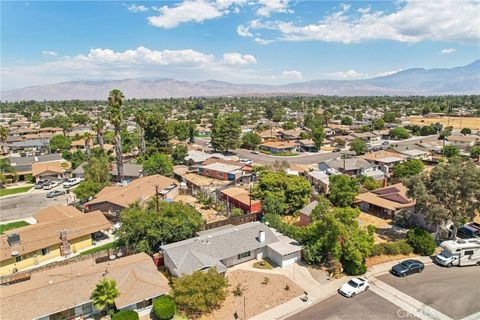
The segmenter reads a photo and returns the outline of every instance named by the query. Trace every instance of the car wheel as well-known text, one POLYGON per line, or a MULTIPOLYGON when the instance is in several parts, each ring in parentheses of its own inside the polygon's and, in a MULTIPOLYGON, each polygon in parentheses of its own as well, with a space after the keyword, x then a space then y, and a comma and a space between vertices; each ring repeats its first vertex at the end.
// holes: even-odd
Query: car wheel
POLYGON ((364 291, 367 292, 369 290, 369 286, 366 286, 364 291))
POLYGON ((405 277, 406 275, 406 273, 402 273, 401 276, 401 277, 405 277))
POLYGON ((357 294, 354 293, 352 293, 350 297, 352 298, 357 294))
POLYGON ((454 264, 450 263, 447 265, 447 268, 451 268, 453 265, 454 264))

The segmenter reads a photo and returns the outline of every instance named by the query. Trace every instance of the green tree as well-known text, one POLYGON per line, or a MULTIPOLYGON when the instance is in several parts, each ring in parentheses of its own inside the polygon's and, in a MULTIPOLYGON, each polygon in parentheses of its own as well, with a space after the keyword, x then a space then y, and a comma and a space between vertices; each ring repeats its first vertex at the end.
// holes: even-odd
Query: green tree
POLYGON ((353 119, 352 118, 348 116, 345 116, 341 118, 341 125, 352 125, 353 121, 353 119))
POLYGON ((398 128, 394 128, 389 131, 389 136, 394 139, 405 139, 409 138, 410 134, 408 130, 404 128, 400 127, 396 127, 398 128))
POLYGON ((5 154, 7 153, 7 149, 6 142, 8 137, 9 131, 7 127, 5 126, 0 126, 0 135, 1 151, 4 155, 5 154))
POLYGON ((143 166, 144 174, 149 175, 159 174, 161 175, 170 176, 173 172, 173 165, 172 161, 168 155, 160 153, 155 153, 149 157, 143 162, 143 166))
POLYGON ((316 148, 320 150, 321 147, 324 139, 325 137, 324 129, 323 126, 318 126, 314 128, 311 133, 312 140, 314 141, 316 148))
POLYGON ((394 123, 396 121, 397 115, 393 112, 385 112, 384 115, 383 120, 387 123, 394 123))
POLYGON ((469 128, 462 128, 460 132, 460 133, 464 135, 468 135, 472 133, 472 130, 469 128))
POLYGON ((151 113, 147 116, 146 120, 145 133, 144 133, 147 146, 147 153, 151 155, 159 152, 169 154, 171 151, 171 146, 170 141, 173 137, 173 132, 172 125, 167 122, 162 114, 157 112, 155 113, 151 113))
POLYGON ((479 158, 480 156, 480 146, 474 146, 470 148, 470 157, 473 158, 479 158))
POLYGON ((425 166, 423 162, 423 161, 416 159, 411 159, 413 160, 408 160, 402 163, 400 163, 396 164, 393 168, 393 176, 398 179, 409 178, 422 172, 423 172, 425 166))
POLYGON ((428 256, 433 254, 436 249, 436 245, 434 240, 431 234, 425 230, 421 228, 416 227, 411 229, 407 232, 406 238, 409 245, 413 248, 413 252, 420 255, 424 256, 428 256))
POLYGON ((358 183, 356 180, 345 175, 333 175, 329 177, 329 200, 335 205, 341 207, 347 207, 353 205, 355 198, 358 194, 358 183))
POLYGON ((116 286, 116 281, 112 279, 104 278, 95 284, 95 288, 91 295, 91 299, 94 306, 97 310, 105 310, 107 311, 114 306, 115 300, 120 294, 116 286))
POLYGON ((104 134, 105 123, 99 115, 96 120, 91 122, 90 127, 94 130, 96 134, 96 138, 97 142, 101 149, 103 149, 104 143, 104 138, 103 134, 104 134))
POLYGON ((213 123, 211 138, 211 143, 215 150, 219 150, 226 153, 230 150, 238 147, 239 143, 239 139, 241 134, 241 130, 240 125, 236 117, 232 115, 228 115, 226 116, 217 118, 213 123))
POLYGON ((104 186, 104 184, 98 183, 97 182, 83 181, 77 187, 72 190, 75 195, 80 202, 81 203, 87 202, 88 201, 100 191, 104 186))
POLYGON ((460 154, 460 149, 455 145, 447 145, 442 148, 442 153, 445 157, 450 158, 461 155, 460 154))
POLYGON ((134 118, 136 123, 138 127, 138 131, 140 144, 140 151, 143 156, 146 153, 145 136, 146 116, 145 111, 141 109, 139 109, 135 114, 134 118))
POLYGON ((356 155, 360 155, 366 153, 368 149, 367 150, 367 146, 366 142, 359 138, 353 139, 350 145, 350 150, 354 151, 356 155))
POLYGON ((318 202, 314 209, 312 211, 310 216, 311 220, 311 221, 315 221, 320 220, 329 212, 333 209, 333 206, 331 202, 325 196, 321 195, 322 196, 319 196, 317 200, 318 202))
POLYGON ((188 123, 181 121, 176 121, 173 126, 174 128, 174 133, 178 140, 182 141, 186 141, 189 137, 189 132, 188 123))
POLYGON ((110 91, 108 99, 108 108, 107 110, 110 123, 114 126, 115 136, 115 151, 116 163, 119 180, 122 181, 124 176, 123 163, 122 150, 121 129, 123 122, 123 107, 125 96, 119 89, 114 89, 110 91))
POLYGON ((197 271, 190 275, 184 275, 178 278, 174 278, 172 284, 172 293, 175 301, 180 308, 192 316, 199 316, 204 313, 210 312, 215 309, 219 308, 228 295, 228 279, 223 275, 217 272, 214 268, 210 268, 207 272, 197 271))
POLYGON ((454 235, 455 237, 457 228, 467 221, 474 219, 477 213, 480 209, 480 169, 471 161, 464 163, 457 161, 453 161, 446 163, 442 163, 433 168, 430 173, 425 173, 414 176, 406 182, 408 189, 408 196, 416 200, 416 208, 418 212, 423 214, 428 222, 436 226, 447 224, 448 221, 452 221, 454 225, 454 235))
POLYGON ((267 196, 263 199, 262 204, 262 212, 265 214, 277 214, 279 215, 284 214, 284 205, 283 201, 273 196, 267 196))
POLYGON ((153 304, 153 310, 155 315, 158 320, 168 320, 172 319, 175 315, 176 311, 176 305, 174 300, 171 296, 167 295, 163 295, 155 300, 153 304))
POLYGON ((298 176, 287 175, 283 172, 274 172, 264 171, 261 175, 257 183, 253 189, 252 192, 253 197, 259 199, 263 200, 269 197, 273 197, 283 204, 283 211, 287 214, 292 214, 306 205, 309 201, 311 190, 311 185, 305 178, 298 176))
POLYGON ((246 132, 242 137, 242 147, 252 150, 256 149, 256 147, 260 144, 262 139, 261 139, 260 135, 254 132, 246 132))
POLYGON ((139 320, 139 315, 136 311, 130 310, 122 310, 118 312, 117 312, 112 316, 112 320, 139 320))
POLYGON ((142 207, 137 203, 132 204, 122 212, 121 219, 121 227, 114 233, 118 238, 118 242, 120 246, 131 247, 137 252, 144 252, 151 254, 157 252, 160 245, 191 238, 197 230, 198 231, 203 224, 203 220, 201 214, 193 207, 189 205, 181 203, 169 203, 162 201, 158 201, 158 214, 157 212, 157 201, 153 198, 146 207, 142 207))
POLYGON ((372 125, 374 130, 379 130, 383 129, 385 125, 385 121, 381 118, 377 118, 372 121, 372 125))
POLYGON ((61 152, 66 150, 70 150, 71 144, 70 138, 61 134, 57 134, 52 137, 49 142, 50 148, 53 152, 61 152))
POLYGON ((84 172, 85 181, 97 183, 104 185, 110 181, 110 160, 106 155, 98 157, 91 157, 87 163, 83 166, 84 172))
POLYGON ((188 150, 186 145, 182 144, 178 144, 173 148, 172 155, 172 160, 174 165, 177 165, 185 163, 184 162, 185 157, 189 156, 188 155, 188 150))

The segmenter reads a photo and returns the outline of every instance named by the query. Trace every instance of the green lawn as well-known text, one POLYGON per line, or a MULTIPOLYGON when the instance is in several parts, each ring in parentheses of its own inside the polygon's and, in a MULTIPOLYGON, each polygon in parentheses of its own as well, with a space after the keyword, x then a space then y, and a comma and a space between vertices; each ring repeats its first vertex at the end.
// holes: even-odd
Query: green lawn
POLYGON ((116 242, 114 241, 110 243, 109 243, 99 246, 93 248, 80 253, 80 256, 86 255, 101 251, 114 248, 115 246, 116 248, 116 242))
POLYGON ((18 222, 7 223, 9 224, 4 224, 0 225, 0 234, 2 234, 5 232, 9 230, 14 229, 25 226, 30 225, 28 222, 24 221, 16 221, 18 222))
POLYGON ((7 189, 0 189, 0 197, 19 193, 23 193, 28 191, 34 187, 32 186, 28 186, 24 187, 15 188, 7 189))

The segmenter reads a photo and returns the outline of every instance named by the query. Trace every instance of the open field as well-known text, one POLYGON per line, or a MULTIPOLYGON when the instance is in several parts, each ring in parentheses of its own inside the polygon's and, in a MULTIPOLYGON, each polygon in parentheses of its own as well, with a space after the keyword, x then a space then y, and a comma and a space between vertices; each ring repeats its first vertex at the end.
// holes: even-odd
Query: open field
POLYGON ((444 126, 450 125, 455 129, 469 128, 473 130, 480 130, 480 117, 449 117, 451 118, 445 117, 439 117, 429 118, 425 117, 411 116, 409 120, 411 124, 420 125, 428 125, 434 123, 440 123, 444 126))

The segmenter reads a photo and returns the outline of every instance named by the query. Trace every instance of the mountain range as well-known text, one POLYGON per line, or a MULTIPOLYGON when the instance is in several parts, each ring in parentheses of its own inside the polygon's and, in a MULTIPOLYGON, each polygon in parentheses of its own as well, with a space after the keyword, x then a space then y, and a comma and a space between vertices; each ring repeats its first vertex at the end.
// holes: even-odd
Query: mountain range
POLYGON ((202 81, 182 81, 170 79, 157 79, 153 80, 135 79, 95 81, 76 81, 28 87, 20 89, 2 91, 0 99, 4 101, 33 100, 103 100, 108 96, 108 92, 114 88, 122 90, 127 98, 156 98, 206 96, 234 96, 257 95, 271 96, 280 95, 331 95, 346 96, 409 95, 450 95, 480 94, 480 59, 462 67, 429 69, 417 68, 409 69, 385 76, 361 80, 316 80, 278 85, 250 84, 237 84, 228 82, 212 80, 202 81))

